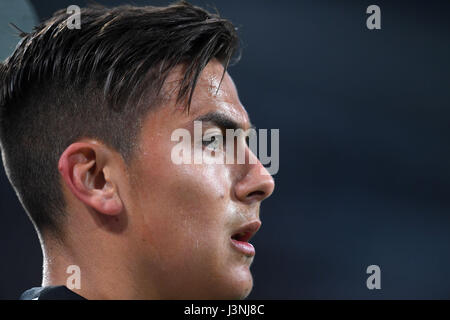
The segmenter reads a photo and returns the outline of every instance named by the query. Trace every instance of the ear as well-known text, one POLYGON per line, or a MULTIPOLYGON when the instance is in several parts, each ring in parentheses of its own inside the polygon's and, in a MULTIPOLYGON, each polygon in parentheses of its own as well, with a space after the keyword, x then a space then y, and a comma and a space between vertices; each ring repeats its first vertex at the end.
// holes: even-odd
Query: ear
POLYGON ((66 184, 71 192, 82 202, 86 205, 105 215, 118 215, 123 209, 123 204, 118 192, 117 186, 114 181, 112 175, 113 170, 111 166, 113 161, 112 153, 109 148, 95 141, 89 141, 87 142, 77 142, 72 144, 64 151, 59 160, 58 168, 63 180, 66 184))

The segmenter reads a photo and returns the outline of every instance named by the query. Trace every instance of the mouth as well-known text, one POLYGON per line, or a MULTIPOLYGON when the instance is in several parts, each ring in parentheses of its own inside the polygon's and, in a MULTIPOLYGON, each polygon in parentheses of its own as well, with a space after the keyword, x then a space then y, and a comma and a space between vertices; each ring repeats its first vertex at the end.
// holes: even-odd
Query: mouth
POLYGON ((238 251, 252 258, 255 254, 255 249, 252 244, 248 242, 255 234, 261 226, 261 221, 257 220, 244 225, 235 232, 231 237, 231 242, 234 248, 238 251))

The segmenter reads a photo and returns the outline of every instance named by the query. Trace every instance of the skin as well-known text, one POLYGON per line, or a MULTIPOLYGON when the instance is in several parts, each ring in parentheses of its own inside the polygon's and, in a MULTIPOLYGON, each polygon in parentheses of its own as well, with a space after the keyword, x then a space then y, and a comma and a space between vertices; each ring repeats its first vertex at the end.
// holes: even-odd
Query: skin
MULTIPOLYGON (((211 112, 218 112, 236 122, 245 130, 251 126, 247 113, 239 100, 236 87, 227 72, 218 88, 224 68, 218 61, 212 60, 202 72, 194 93, 189 114, 177 103, 174 95, 169 95, 162 105, 152 109, 143 120, 135 154, 128 166, 117 152, 96 140, 84 139, 68 147, 60 158, 59 169, 69 212, 63 241, 57 241, 48 234, 41 236, 44 255, 44 270, 43 285, 65 285, 68 275, 66 271, 68 265, 78 265, 81 270, 81 289, 72 290, 89 299, 243 299, 250 293, 253 283, 250 267, 254 257, 240 252, 232 246, 230 237, 242 226, 253 221, 260 221, 259 212, 261 202, 273 192, 275 182, 258 160, 241 164, 174 164, 171 160, 171 150, 179 142, 171 140, 172 131, 183 127, 193 133, 193 120, 211 112)), ((172 93, 182 75, 182 69, 177 67, 167 79, 165 90, 172 93)), ((239 138, 235 142, 245 149, 246 159, 255 158, 243 139, 239 138)), ((219 133, 225 129, 203 122, 203 133, 207 129, 219 133)), ((214 154, 221 156, 225 150, 214 148, 214 154)), ((201 148, 210 148, 210 145, 200 144, 201 148)))

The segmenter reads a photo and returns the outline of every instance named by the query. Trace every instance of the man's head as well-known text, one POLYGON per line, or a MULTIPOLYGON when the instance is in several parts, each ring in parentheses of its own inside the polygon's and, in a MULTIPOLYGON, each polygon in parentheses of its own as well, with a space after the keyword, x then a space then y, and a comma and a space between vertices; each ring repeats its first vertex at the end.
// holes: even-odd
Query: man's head
MULTIPOLYGON (((252 281, 249 269, 254 254, 245 247, 245 238, 259 227, 259 203, 273 192, 273 180, 258 161, 254 164, 176 164, 171 161, 171 152, 176 142, 171 140, 172 133, 180 127, 192 131, 194 120, 203 120, 203 127, 220 136, 228 126, 250 128, 250 123, 226 68, 237 47, 238 40, 234 28, 230 22, 184 2, 164 8, 147 7, 89 8, 81 11, 81 29, 68 30, 66 23, 67 16, 63 10, 23 38, 12 56, 1 66, 0 127, 3 160, 8 176, 25 208, 43 239, 58 239, 65 261, 79 264, 91 286, 99 283, 98 274, 123 276, 135 288, 134 297, 185 298, 243 298, 251 291, 252 281)), ((235 142, 244 146, 247 159, 254 158, 243 137, 235 142)), ((201 141, 201 149, 211 148, 211 142, 201 141)), ((213 147, 215 154, 222 154, 225 150, 213 147)), ((114 286, 114 281, 109 278, 109 286, 114 286)))

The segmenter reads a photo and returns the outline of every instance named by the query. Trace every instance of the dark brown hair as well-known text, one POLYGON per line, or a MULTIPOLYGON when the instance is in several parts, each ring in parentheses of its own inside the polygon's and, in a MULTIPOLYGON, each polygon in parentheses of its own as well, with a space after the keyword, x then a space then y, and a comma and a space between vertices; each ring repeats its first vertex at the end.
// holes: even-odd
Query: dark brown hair
POLYGON ((145 7, 123 6, 111 8, 96 6, 81 9, 81 29, 68 29, 67 24, 68 14, 63 10, 56 12, 53 17, 34 28, 33 32, 25 34, 11 56, 0 65, 0 137, 3 161, 8 177, 24 207, 38 231, 49 230, 59 234, 65 206, 57 164, 60 156, 67 146, 84 137, 95 138, 119 151, 125 159, 129 159, 136 143, 140 120, 157 101, 166 77, 175 66, 184 64, 185 75, 179 86, 178 101, 185 101, 188 111, 190 102, 199 74, 211 59, 216 58, 227 68, 238 47, 238 39, 235 28, 229 21, 183 1, 166 7, 145 7), (145 94, 145 103, 140 102, 145 94))

